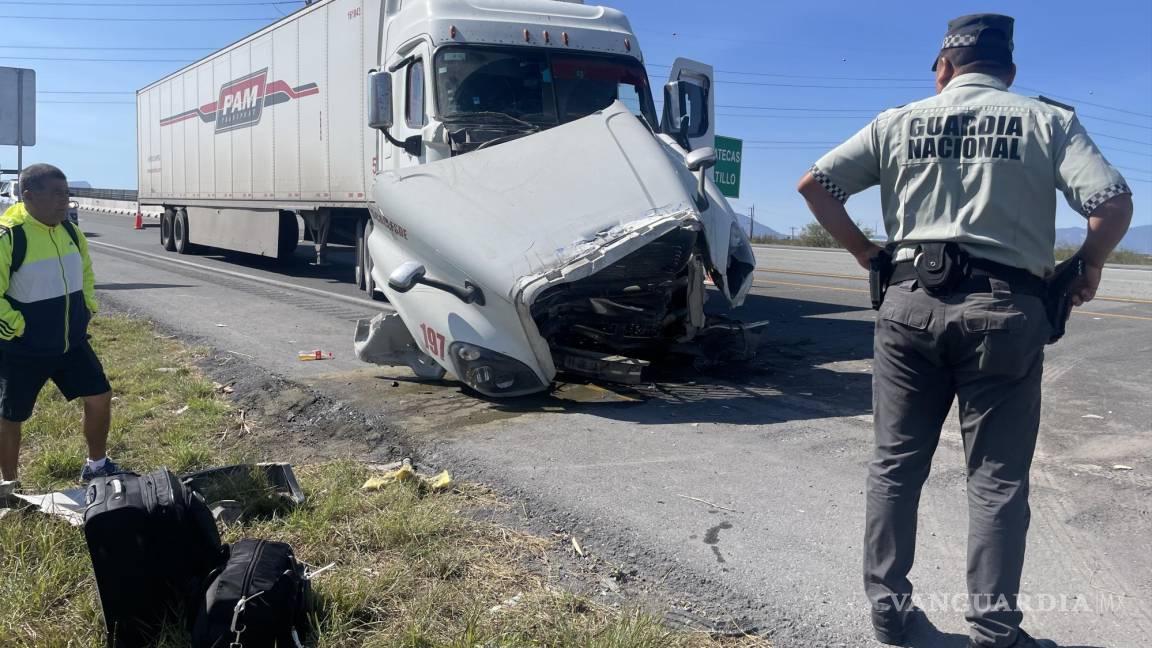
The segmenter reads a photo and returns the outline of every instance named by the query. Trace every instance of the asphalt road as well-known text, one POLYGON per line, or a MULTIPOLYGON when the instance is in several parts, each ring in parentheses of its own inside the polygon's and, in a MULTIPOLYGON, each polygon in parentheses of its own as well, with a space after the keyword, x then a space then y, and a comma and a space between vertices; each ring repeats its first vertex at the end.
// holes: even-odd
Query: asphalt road
MULTIPOLYGON (((564 518, 587 550, 656 575, 695 612, 749 617, 783 646, 871 646, 859 567, 865 466, 870 454, 870 370, 872 321, 863 274, 844 253, 760 247, 756 289, 738 316, 749 321, 769 320, 755 360, 710 370, 664 369, 656 382, 634 390, 566 383, 552 396, 493 402, 468 396, 454 383, 418 384, 406 370, 363 366, 350 355, 353 321, 380 310, 349 284, 349 254, 335 255, 336 268, 313 269, 304 253, 287 267, 241 255, 170 256, 160 250, 155 227, 137 233, 123 217, 81 214, 91 242, 101 296, 216 347, 333 394, 357 407, 382 409, 417 436, 443 466, 522 496, 529 514, 564 518), (294 354, 315 347, 335 352, 332 361, 300 363, 294 354), (314 289, 317 293, 217 273, 218 269, 314 289), (750 609, 731 609, 734 597, 753 601, 750 609)), ((1144 647, 1152 631, 1152 401, 1147 397, 1152 380, 1152 271, 1109 269, 1100 298, 1076 313, 1064 341, 1048 350, 1041 438, 1033 473, 1033 523, 1025 575, 1026 627, 1065 646, 1144 647)), ((962 648, 966 505, 961 441, 954 415, 947 426, 922 501, 918 555, 912 581, 933 625, 914 637, 916 647, 962 648)))

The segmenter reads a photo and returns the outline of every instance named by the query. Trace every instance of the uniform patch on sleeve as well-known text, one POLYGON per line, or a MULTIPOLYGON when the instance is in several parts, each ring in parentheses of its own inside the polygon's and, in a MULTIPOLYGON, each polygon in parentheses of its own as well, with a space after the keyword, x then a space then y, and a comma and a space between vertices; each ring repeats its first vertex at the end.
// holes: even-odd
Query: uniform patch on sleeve
POLYGON ((1124 194, 1131 194, 1130 188, 1124 183, 1115 183, 1102 190, 1095 193, 1085 200, 1083 206, 1083 214, 1090 215, 1105 202, 1116 196, 1124 194))
POLYGON ((809 172, 816 181, 822 186, 837 200, 841 203, 845 203, 848 199, 849 195, 828 177, 829 176, 815 166, 812 166, 809 172))
POLYGON ((1065 104, 1041 95, 1037 97, 1039 101, 1073 112, 1075 112, 1075 107, 1065 104))

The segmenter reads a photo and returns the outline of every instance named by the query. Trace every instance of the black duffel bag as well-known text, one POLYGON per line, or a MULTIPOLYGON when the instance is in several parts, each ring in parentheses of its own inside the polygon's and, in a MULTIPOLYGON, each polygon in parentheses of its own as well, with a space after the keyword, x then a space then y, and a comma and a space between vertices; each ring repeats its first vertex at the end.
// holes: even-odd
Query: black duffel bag
POLYGON ((290 648, 298 646, 308 626, 307 611, 310 587, 304 566, 297 561, 291 546, 281 542, 245 539, 230 545, 228 561, 211 576, 193 627, 193 648, 228 648, 232 646, 247 648, 290 648))
POLYGON ((94 479, 87 489, 84 532, 92 563, 108 634, 108 645, 118 648, 153 645, 163 619, 176 614, 194 598, 207 575, 222 563, 224 555, 216 524, 203 500, 186 488, 178 477, 165 468, 143 475, 125 473, 94 479))

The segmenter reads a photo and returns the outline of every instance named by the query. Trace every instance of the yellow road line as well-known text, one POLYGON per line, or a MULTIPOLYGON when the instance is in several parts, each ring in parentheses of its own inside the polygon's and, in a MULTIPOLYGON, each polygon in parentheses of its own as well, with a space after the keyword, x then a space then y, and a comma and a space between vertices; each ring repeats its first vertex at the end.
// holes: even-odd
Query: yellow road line
MULTIPOLYGON (((831 278, 852 280, 857 281, 867 281, 867 277, 861 277, 857 275, 853 275, 833 273, 824 273, 793 270, 787 270, 779 268, 765 268, 757 267, 755 271, 769 273, 831 278)), ((1152 300, 1124 297, 1119 297, 1097 296, 1094 300, 1123 303, 1146 304, 1152 304, 1152 300)))
MULTIPOLYGON (((845 292, 864 293, 868 293, 868 290, 838 287, 816 284, 758 280, 753 285, 775 285, 805 288, 814 288, 845 292)), ((1086 311, 1075 309, 1072 313, 1077 315, 1126 319, 1145 321, 1152 321, 1152 317, 1132 315, 1086 311)))

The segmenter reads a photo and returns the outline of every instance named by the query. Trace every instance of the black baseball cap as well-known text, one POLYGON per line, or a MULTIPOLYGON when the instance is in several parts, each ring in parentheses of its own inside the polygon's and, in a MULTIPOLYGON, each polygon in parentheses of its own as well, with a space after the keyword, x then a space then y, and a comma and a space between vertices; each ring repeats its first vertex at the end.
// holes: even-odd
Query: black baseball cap
MULTIPOLYGON (((999 14, 983 13, 962 16, 949 21, 948 30, 941 47, 941 54, 945 50, 955 50, 960 56, 961 64, 979 61, 990 61, 1012 65, 1014 17, 999 14)), ((931 69, 936 70, 939 58, 937 54, 931 69)))

